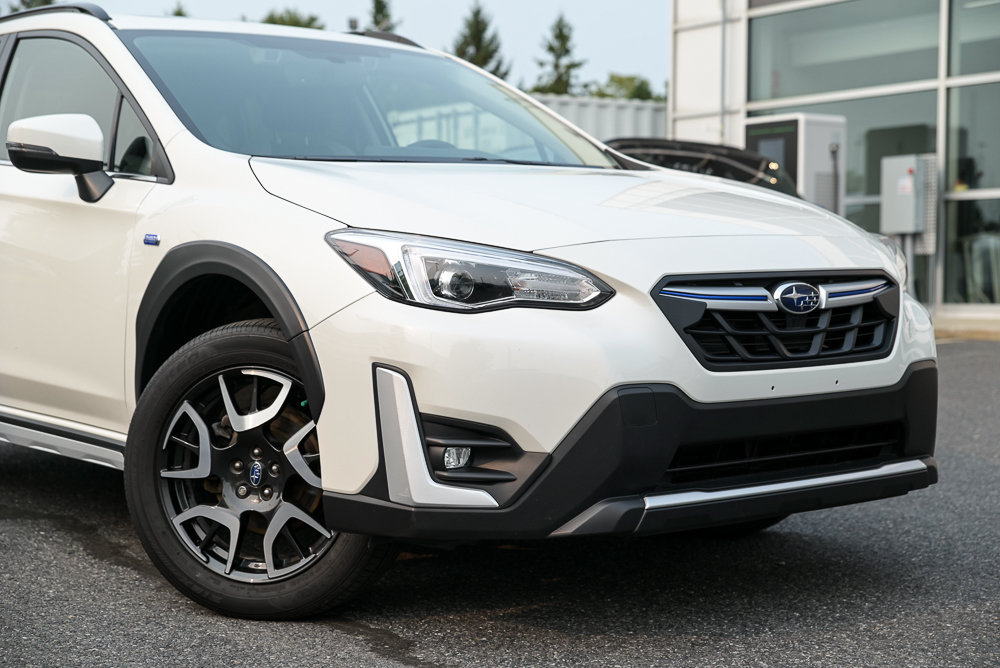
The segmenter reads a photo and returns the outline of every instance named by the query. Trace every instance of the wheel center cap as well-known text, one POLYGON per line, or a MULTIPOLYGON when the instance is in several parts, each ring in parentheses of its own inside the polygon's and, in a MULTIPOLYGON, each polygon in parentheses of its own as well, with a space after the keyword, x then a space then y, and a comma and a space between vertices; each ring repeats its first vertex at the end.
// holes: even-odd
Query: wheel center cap
POLYGON ((255 488, 259 485, 262 479, 263 472, 262 467, 259 461, 254 461, 249 470, 249 481, 255 488))

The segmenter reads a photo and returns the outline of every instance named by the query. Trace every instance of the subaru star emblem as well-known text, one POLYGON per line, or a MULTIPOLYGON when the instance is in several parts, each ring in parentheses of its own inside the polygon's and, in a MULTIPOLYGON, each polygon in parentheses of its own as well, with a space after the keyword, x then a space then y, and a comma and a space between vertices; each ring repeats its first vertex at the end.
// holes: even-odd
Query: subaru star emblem
POLYGON ((249 478, 251 483, 255 486, 259 485, 261 481, 262 477, 262 468, 260 462, 254 462, 250 469, 249 478))
POLYGON ((774 293, 775 300, 780 307, 787 312, 794 314, 807 314, 819 307, 820 295, 818 288, 808 284, 796 282, 783 284, 776 289, 774 293))

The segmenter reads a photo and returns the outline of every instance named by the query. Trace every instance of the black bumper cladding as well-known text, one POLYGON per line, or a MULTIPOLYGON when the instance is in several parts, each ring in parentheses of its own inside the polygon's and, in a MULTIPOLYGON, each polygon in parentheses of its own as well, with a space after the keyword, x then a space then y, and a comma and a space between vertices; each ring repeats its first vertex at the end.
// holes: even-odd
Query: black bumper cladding
POLYGON ((434 540, 527 539, 569 535, 655 533, 685 530, 897 496, 937 482, 937 469, 933 457, 936 424, 937 368, 933 360, 913 364, 896 385, 871 390, 770 400, 711 404, 695 402, 671 384, 648 384, 619 387, 603 395, 554 451, 550 463, 517 497, 499 509, 415 508, 364 495, 324 493, 325 515, 330 529, 399 538, 434 540))

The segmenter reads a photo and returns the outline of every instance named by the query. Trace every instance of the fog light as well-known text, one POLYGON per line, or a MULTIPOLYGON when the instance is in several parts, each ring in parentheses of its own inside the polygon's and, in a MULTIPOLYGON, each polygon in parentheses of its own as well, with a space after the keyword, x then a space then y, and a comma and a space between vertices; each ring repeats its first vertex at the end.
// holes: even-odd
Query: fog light
POLYGON ((471 449, 468 447, 447 447, 444 451, 444 464, 446 469, 454 469, 463 467, 467 465, 471 456, 471 449))

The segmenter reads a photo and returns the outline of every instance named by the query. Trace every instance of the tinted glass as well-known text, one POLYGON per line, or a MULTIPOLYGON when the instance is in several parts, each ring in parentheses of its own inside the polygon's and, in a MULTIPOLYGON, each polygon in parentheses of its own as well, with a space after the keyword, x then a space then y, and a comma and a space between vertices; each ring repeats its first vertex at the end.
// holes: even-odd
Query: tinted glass
POLYGON ((4 140, 0 145, 0 157, 8 159, 5 140, 9 124, 16 120, 41 115, 65 113, 82 113, 92 116, 101 128, 107 145, 110 135, 117 94, 117 88, 105 71, 83 48, 64 40, 43 38, 22 40, 16 47, 4 88, 0 96, 0 131, 4 140))
POLYGON ((933 78, 937 77, 938 0, 856 0, 754 19, 750 21, 749 97, 752 101, 933 78))
POLYGON ((990 200, 950 202, 947 206, 947 221, 948 239, 945 269, 945 301, 964 303, 1000 303, 1000 200, 990 200))
POLYGON ((952 89, 949 94, 948 171, 948 189, 961 191, 971 189, 1000 187, 1000 92, 1000 83, 952 89))
POLYGON ((951 32, 950 73, 954 75, 969 74, 1000 70, 1000 3, 980 0, 965 1, 953 0, 951 4, 951 32))
POLYGON ((123 101, 120 114, 115 144, 115 153, 112 170, 129 174, 152 175, 152 159, 153 143, 134 110, 127 101, 123 101))
POLYGON ((598 147, 496 82, 448 59, 415 50, 315 39, 221 33, 173 32, 124 32, 123 39, 187 125, 200 139, 217 148, 251 155, 336 160, 451 161, 521 161, 559 165, 612 167, 613 163, 598 147))

